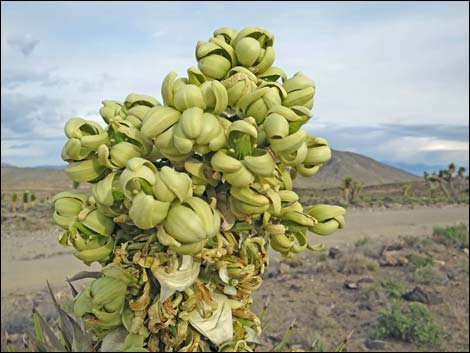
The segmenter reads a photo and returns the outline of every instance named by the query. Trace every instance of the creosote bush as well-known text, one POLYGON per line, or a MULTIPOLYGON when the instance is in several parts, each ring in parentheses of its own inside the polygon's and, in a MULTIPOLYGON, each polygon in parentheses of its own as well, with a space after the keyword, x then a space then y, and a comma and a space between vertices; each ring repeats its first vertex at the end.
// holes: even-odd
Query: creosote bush
POLYGON ((433 232, 433 239, 437 242, 444 244, 444 245, 463 249, 469 247, 469 228, 467 224, 462 223, 454 226, 439 227, 434 227, 433 232))
POLYGON ((269 262, 268 247, 289 258, 305 250, 321 250, 323 245, 314 243, 308 232, 327 236, 344 225, 344 208, 323 204, 303 208, 292 183, 297 175, 313 176, 332 155, 326 139, 308 134, 301 127, 311 119, 315 88, 314 82, 300 71, 289 79, 283 70, 274 66, 274 35, 260 27, 248 27, 239 31, 229 28, 219 28, 208 41, 199 41, 196 46, 197 67, 191 66, 184 78, 171 71, 164 79, 161 89, 163 104, 151 96, 131 93, 122 101, 104 100, 100 113, 106 125, 76 117, 66 122, 65 131, 68 140, 62 150, 62 158, 69 163, 66 172, 73 183, 93 183, 92 194, 63 192, 54 197, 54 220, 65 230, 58 242, 74 247, 76 257, 87 264, 98 262, 103 268, 74 299, 74 314, 84 322, 95 349, 103 348, 124 351, 253 351, 261 333, 261 319, 250 310, 253 292, 261 286, 263 273, 269 262))
POLYGON ((442 331, 434 322, 432 315, 424 304, 414 303, 407 305, 397 303, 390 311, 381 313, 378 319, 378 325, 376 331, 376 336, 380 338, 394 338, 408 342, 412 342, 424 346, 433 346, 439 344, 443 335, 442 331))

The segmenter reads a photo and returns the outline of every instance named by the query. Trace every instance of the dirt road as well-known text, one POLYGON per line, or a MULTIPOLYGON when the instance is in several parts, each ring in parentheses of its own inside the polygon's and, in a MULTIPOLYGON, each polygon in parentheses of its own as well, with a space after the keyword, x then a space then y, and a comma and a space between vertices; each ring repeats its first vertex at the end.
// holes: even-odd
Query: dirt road
MULTIPOLYGON (((29 239, 27 234, 20 234, 22 236, 5 238, 2 234, 1 281, 1 287, 2 297, 14 293, 28 292, 40 288, 44 288, 47 280, 54 284, 63 284, 65 278, 83 270, 99 269, 98 264, 91 267, 82 264, 69 252, 64 252, 64 248, 57 244, 55 236, 41 238, 41 246, 36 246, 37 242, 29 239)), ((442 208, 390 209, 379 210, 365 209, 348 210, 346 220, 346 228, 338 232, 333 237, 320 237, 317 242, 322 242, 329 246, 334 245, 338 246, 354 243, 354 241, 365 236, 372 238, 379 237, 395 238, 402 235, 420 235, 429 234, 433 226, 453 224, 461 222, 469 223, 469 210, 468 206, 450 206, 442 208)))

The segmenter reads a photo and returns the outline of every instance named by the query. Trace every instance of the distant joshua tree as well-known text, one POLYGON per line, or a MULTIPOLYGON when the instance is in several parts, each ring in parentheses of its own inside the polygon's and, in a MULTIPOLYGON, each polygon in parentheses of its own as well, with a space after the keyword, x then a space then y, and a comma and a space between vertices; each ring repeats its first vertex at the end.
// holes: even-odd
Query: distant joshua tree
POLYGON ((36 204, 37 199, 35 193, 32 193, 30 198, 32 206, 34 207, 36 204))
POLYGON ((11 196, 11 209, 14 213, 16 210, 18 200, 18 196, 17 193, 13 193, 11 196))
POLYGON ((342 196, 346 203, 353 203, 359 194, 362 190, 363 186, 361 182, 349 176, 348 176, 343 179, 343 180, 340 186, 341 190, 342 196))
POLYGON ((73 189, 78 189, 78 188, 80 184, 80 182, 74 181, 73 182, 73 189))
POLYGON ((28 207, 29 197, 30 196, 29 191, 25 191, 23 194, 23 210, 26 211, 28 207))
POLYGON ((404 183, 402 187, 402 193, 405 198, 407 198, 412 195, 411 194, 412 191, 411 184, 407 182, 408 183, 404 183))
POLYGON ((457 171, 455 163, 450 163, 448 168, 433 172, 431 175, 424 171, 424 178, 426 183, 429 187, 431 191, 440 189, 449 201, 459 201, 461 193, 468 191, 468 176, 465 176, 465 171, 466 171, 464 167, 459 167, 457 171))

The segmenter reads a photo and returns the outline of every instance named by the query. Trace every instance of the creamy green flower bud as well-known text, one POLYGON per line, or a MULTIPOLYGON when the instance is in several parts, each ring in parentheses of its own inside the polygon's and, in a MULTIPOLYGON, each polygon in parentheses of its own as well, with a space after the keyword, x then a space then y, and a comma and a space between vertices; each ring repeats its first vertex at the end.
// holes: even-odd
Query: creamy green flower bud
POLYGON ((124 106, 126 109, 128 111, 133 108, 137 106, 144 106, 151 107, 158 106, 162 105, 158 102, 158 100, 150 96, 146 95, 131 93, 126 98, 124 102, 124 106))
POLYGON ((312 115, 311 111, 307 108, 303 106, 293 106, 289 108, 281 105, 277 105, 270 108, 268 112, 268 117, 272 114, 276 114, 282 116, 288 122, 289 130, 289 134, 293 133, 300 129, 300 127, 304 124, 310 119, 312 115))
POLYGON ((163 222, 167 216, 170 205, 170 202, 163 202, 155 199, 153 195, 148 195, 141 191, 133 198, 131 206, 129 210, 129 216, 136 226, 141 229, 150 229, 163 222))
POLYGON ((237 107, 241 98, 251 93, 256 89, 256 85, 257 79, 255 75, 244 67, 238 66, 230 70, 227 78, 221 82, 227 90, 228 100, 228 104, 232 107, 237 107))
POLYGON ((180 150, 176 148, 174 140, 174 136, 176 125, 173 125, 164 132, 157 136, 154 140, 155 144, 162 155, 173 163, 178 163, 183 162, 187 159, 193 154, 192 150, 185 153, 180 152, 180 150))
POLYGON ((314 175, 324 163, 331 159, 331 151, 326 140, 322 138, 313 136, 307 136, 306 143, 308 150, 305 158, 302 164, 297 167, 297 171, 302 175, 306 177, 314 175))
POLYGON ((253 174, 245 167, 241 161, 229 155, 228 150, 221 149, 214 154, 211 160, 211 164, 214 170, 224 173, 223 174, 224 179, 229 183, 234 186, 242 187, 250 185, 255 179, 253 174))
POLYGON ((92 183, 101 180, 105 175, 106 167, 101 164, 98 159, 89 159, 81 161, 70 163, 65 169, 65 173, 71 180, 79 182, 90 182, 92 183))
POLYGON ((122 213, 120 211, 124 197, 119 181, 120 172, 113 172, 108 174, 104 179, 98 182, 93 186, 92 193, 94 199, 95 199, 98 209, 105 215, 109 217, 115 217, 122 213))
POLYGON ((189 84, 191 84, 195 85, 199 87, 200 86, 205 82, 207 81, 207 79, 203 73, 197 68, 193 66, 192 66, 187 69, 188 79, 189 84))
POLYGON ((245 156, 243 160, 243 164, 254 174, 260 176, 264 176, 268 177, 272 175, 275 169, 275 163, 270 153, 263 149, 255 149, 251 156, 245 156))
POLYGON ((135 157, 141 157, 142 155, 141 150, 135 145, 131 143, 125 141, 116 144, 110 147, 106 145, 102 145, 98 148, 97 152, 100 163, 110 169, 120 169, 126 166, 127 161, 135 157))
POLYGON ((239 106, 245 116, 251 116, 256 119, 257 124, 261 124, 265 119, 270 108, 277 105, 280 105, 286 94, 286 92, 282 86, 275 82, 266 82, 259 86, 256 90, 240 99, 239 106))
POLYGON ((109 100, 106 100, 102 101, 103 106, 100 110, 100 114, 105 122, 109 123, 112 121, 119 121, 125 119, 127 115, 126 111, 122 103, 121 103, 117 101, 109 100))
POLYGON ((223 113, 226 109, 228 104, 228 97, 226 88, 217 80, 213 80, 211 81, 207 81, 200 85, 200 89, 201 89, 205 104, 208 110, 212 113, 216 115, 223 113))
POLYGON ((148 194, 152 194, 152 186, 155 182, 155 174, 157 170, 153 163, 143 158, 135 157, 128 161, 126 167, 120 176, 119 181, 123 192, 128 199, 132 199, 136 195, 142 190, 146 191, 148 194))
POLYGON ((61 192, 53 197, 52 201, 54 206, 55 211, 53 216, 56 223, 62 228, 67 229, 76 221, 80 212, 87 207, 88 199, 88 195, 79 193, 61 192))
POLYGON ((174 169, 166 166, 163 166, 155 175, 155 182, 153 186, 153 193, 158 200, 171 203, 177 199, 181 202, 190 197, 192 197, 192 184, 191 179, 188 174, 175 171, 174 169))
POLYGON ((343 228, 345 223, 344 219, 345 209, 341 207, 337 206, 329 205, 324 205, 320 204, 306 208, 305 212, 316 219, 318 223, 314 225, 309 227, 309 230, 319 235, 328 235, 334 232, 339 228, 343 228))
POLYGON ((291 78, 290 78, 283 83, 283 87, 287 93, 287 95, 283 101, 283 105, 289 107, 300 105, 312 110, 313 104, 313 99, 315 92, 315 84, 313 80, 304 75, 300 72, 298 72, 291 78))
POLYGON ((158 136, 176 123, 180 119, 181 113, 177 110, 173 108, 169 107, 156 107, 149 110, 145 116, 142 124, 141 131, 144 135, 150 138, 153 138, 158 136))
POLYGON ((227 44, 231 44, 230 43, 236 35, 238 31, 232 28, 228 27, 223 27, 214 31, 213 37, 224 40, 227 44))
POLYGON ((269 32, 259 27, 248 27, 239 31, 236 36, 231 42, 231 45, 235 48, 238 61, 243 65, 249 67, 256 74, 261 74, 270 68, 274 62, 275 57, 273 48, 272 47, 274 40, 274 36, 269 32), (252 60, 255 56, 256 53, 256 59, 252 62, 252 60), (255 42, 259 43, 256 45, 253 43, 255 42))
POLYGON ((281 79, 283 83, 287 78, 287 77, 285 73, 282 69, 275 67, 271 67, 265 71, 264 72, 257 75, 260 80, 270 82, 275 82, 279 80, 280 79, 281 79))
POLYGON ((88 121, 81 118, 72 118, 65 124, 65 133, 69 140, 64 146, 61 153, 62 159, 66 161, 78 161, 87 158, 91 153, 95 151, 99 145, 107 142, 108 137, 100 125, 93 121, 88 121))
POLYGON ((262 213, 266 211, 269 207, 269 200, 267 197, 248 187, 237 187, 231 186, 230 193, 231 197, 229 201, 230 207, 233 213, 239 217, 242 218, 248 215, 257 215, 262 213))
POLYGON ((196 58, 198 62, 198 67, 208 79, 220 79, 224 78, 232 67, 236 65, 236 58, 234 49, 222 39, 213 37, 214 38, 209 39, 209 42, 199 41, 196 47, 196 58))
MULTIPOLYGON (((181 204, 172 205, 163 226, 165 233, 164 235, 172 238, 176 241, 174 244, 180 243, 182 245, 197 243, 205 239, 211 238, 219 231, 220 225, 220 215, 215 211, 203 200, 197 197, 192 197, 187 199, 181 204)), ((177 252, 179 247, 174 247, 177 252)))
POLYGON ((174 96, 174 105, 177 110, 183 112, 187 109, 194 107, 200 107, 203 111, 206 107, 203 96, 201 90, 197 85, 188 84, 183 86, 177 90, 174 96))
POLYGON ((102 271, 104 276, 94 280, 88 284, 85 288, 74 300, 74 314, 82 318, 86 324, 99 330, 108 330, 122 325, 121 314, 125 301, 127 291, 127 287, 135 281, 124 269, 120 268, 114 264, 110 264, 102 271), (112 270, 113 276, 108 276, 106 270, 112 270))
POLYGON ((221 148, 225 143, 225 134, 221 125, 219 122, 217 117, 209 113, 204 113, 202 109, 194 107, 184 111, 179 122, 175 126, 173 137, 173 144, 178 152, 184 154, 189 153, 193 150, 201 154, 205 154, 211 151, 215 151, 221 148))
POLYGON ((235 48, 235 51, 237 58, 238 63, 246 67, 252 66, 256 61, 260 54, 261 47, 259 42, 255 39, 249 37, 245 37, 238 42, 235 48))

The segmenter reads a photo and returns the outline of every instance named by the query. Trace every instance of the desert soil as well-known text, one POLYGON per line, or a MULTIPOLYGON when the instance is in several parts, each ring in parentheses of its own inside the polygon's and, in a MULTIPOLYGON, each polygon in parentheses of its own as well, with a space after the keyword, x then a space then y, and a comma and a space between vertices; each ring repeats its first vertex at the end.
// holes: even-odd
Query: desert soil
MULTIPOLYGON (((50 222, 49 215, 37 220, 37 224, 31 223, 30 218, 17 211, 16 215, 2 214, 1 255, 1 320, 2 330, 7 328, 9 332, 19 332, 30 329, 30 318, 31 308, 35 305, 47 316, 52 315, 51 304, 44 289, 48 280, 59 292, 66 287, 64 279, 80 271, 90 269, 74 258, 69 249, 56 243, 61 230, 50 222), (11 217, 20 218, 11 224, 11 217)), ((319 332, 328 332, 328 325, 334 326, 334 336, 324 335, 327 341, 338 344, 356 325, 374 325, 364 319, 361 311, 342 308, 342 296, 352 296, 343 287, 343 282, 350 277, 343 274, 337 274, 330 276, 322 276, 320 283, 313 268, 318 261, 318 254, 304 253, 299 258, 301 266, 290 269, 290 273, 279 272, 280 258, 274 254, 262 288, 256 293, 254 311, 259 313, 265 300, 270 297, 270 309, 267 316, 269 324, 263 334, 263 348, 269 349, 282 335, 294 318, 298 320, 290 344, 307 349, 319 332), (324 319, 330 317, 335 318, 329 321, 324 319)), ((469 224, 469 206, 424 207, 409 209, 352 209, 347 211, 346 228, 329 237, 317 237, 317 242, 323 242, 327 249, 333 246, 342 249, 351 248, 355 241, 364 237, 380 239, 387 243, 395 241, 401 236, 430 236, 435 225, 451 225, 463 222, 469 224)), ((364 344, 365 334, 353 333, 348 350, 367 350, 364 344)), ((468 286, 466 292, 467 298, 462 299, 466 306, 466 320, 457 315, 459 320, 464 320, 464 328, 468 326, 468 286)), ((413 346, 398 349, 415 349, 413 346)), ((388 350, 396 347, 391 343, 388 350)), ((347 300, 354 302, 352 297, 347 300)), ((91 269, 98 269, 97 265, 91 269)))

